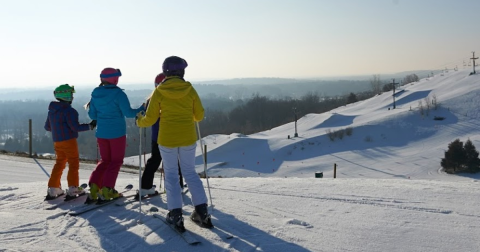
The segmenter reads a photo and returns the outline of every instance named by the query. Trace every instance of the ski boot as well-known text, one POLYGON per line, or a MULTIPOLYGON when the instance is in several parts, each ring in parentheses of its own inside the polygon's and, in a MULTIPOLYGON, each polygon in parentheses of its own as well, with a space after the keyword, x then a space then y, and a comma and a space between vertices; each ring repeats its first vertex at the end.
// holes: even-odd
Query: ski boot
POLYGON ((107 201, 115 199, 120 197, 121 195, 113 188, 107 187, 103 187, 99 193, 98 196, 99 197, 101 201, 107 201))
POLYGON ((64 194, 64 192, 61 188, 49 187, 47 190, 47 195, 45 199, 46 200, 51 200, 56 198, 64 194))
POLYGON ((182 233, 186 231, 184 224, 184 220, 182 214, 182 210, 181 208, 177 208, 172 210, 167 214, 166 221, 171 224, 174 225, 175 229, 179 232, 182 233))
POLYGON ((143 188, 139 190, 135 196, 135 200, 139 200, 139 196, 144 197, 148 195, 154 195, 158 192, 156 192, 156 188, 154 185, 152 188, 148 189, 143 189, 143 188))
POLYGON ((211 221, 211 216, 212 215, 208 214, 207 204, 206 203, 195 206, 195 210, 193 212, 190 217, 191 220, 196 223, 200 226, 206 228, 212 228, 214 227, 211 221))
POLYGON ((66 198, 67 201, 82 195, 86 193, 82 187, 74 186, 70 186, 68 190, 67 189, 67 194, 65 198, 66 198))
POLYGON ((88 186, 90 186, 90 192, 87 197, 85 204, 91 204, 97 202, 98 198, 99 189, 97 185, 94 183, 92 183, 88 186))

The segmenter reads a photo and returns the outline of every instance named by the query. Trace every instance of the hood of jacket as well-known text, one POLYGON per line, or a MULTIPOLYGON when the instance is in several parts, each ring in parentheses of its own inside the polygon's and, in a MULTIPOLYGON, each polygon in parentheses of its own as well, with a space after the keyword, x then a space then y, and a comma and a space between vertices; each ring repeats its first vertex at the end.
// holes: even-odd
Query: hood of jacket
POLYGON ((105 105, 111 103, 119 92, 122 92, 122 89, 117 86, 112 84, 113 85, 103 85, 96 88, 92 91, 92 98, 95 99, 95 104, 101 105, 105 105))
POLYGON ((54 101, 52 101, 49 105, 48 109, 52 112, 56 112, 71 107, 71 104, 70 104, 66 102, 54 101))
POLYGON ((157 87, 157 90, 164 96, 171 99, 179 99, 187 95, 191 91, 192 87, 191 83, 186 81, 179 77, 167 77, 161 85, 157 87))

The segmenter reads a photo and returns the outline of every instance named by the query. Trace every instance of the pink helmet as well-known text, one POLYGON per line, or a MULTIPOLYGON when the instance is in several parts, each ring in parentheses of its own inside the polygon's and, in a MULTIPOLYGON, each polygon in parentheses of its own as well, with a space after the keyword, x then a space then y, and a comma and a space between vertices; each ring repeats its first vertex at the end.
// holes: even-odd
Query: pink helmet
POLYGON ((155 87, 156 87, 165 79, 165 75, 162 73, 161 73, 157 75, 155 79, 155 87))
POLYGON ((101 81, 103 82, 107 82, 111 84, 117 85, 119 77, 122 75, 120 69, 108 68, 104 68, 106 69, 103 69, 100 75, 101 81))

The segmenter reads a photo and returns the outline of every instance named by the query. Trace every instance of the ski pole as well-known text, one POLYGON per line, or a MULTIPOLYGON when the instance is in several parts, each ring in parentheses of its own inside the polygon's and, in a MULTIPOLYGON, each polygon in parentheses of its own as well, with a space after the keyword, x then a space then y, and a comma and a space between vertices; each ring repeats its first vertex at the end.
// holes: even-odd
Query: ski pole
POLYGON ((214 206, 212 200, 211 192, 209 184, 208 176, 207 171, 206 154, 207 153, 204 153, 201 136, 199 124, 200 123, 196 122, 197 130, 198 134, 198 138, 200 142, 200 146, 202 151, 203 160, 204 164, 204 172, 207 183, 208 193, 209 191, 210 203, 212 208, 212 212, 213 214, 214 206))
POLYGON ((96 162, 98 165, 99 159, 99 148, 98 143, 97 141, 96 148, 96 162))
POLYGON ((164 170, 163 163, 163 159, 162 161, 162 167, 161 165, 162 169, 163 179, 164 188, 163 186, 164 190, 164 193, 166 193, 165 178, 164 170))
POLYGON ((162 183, 163 173, 161 169, 161 168, 163 164, 163 160, 162 159, 159 166, 160 170, 160 175, 161 173, 160 177, 159 192, 160 190, 161 188, 162 190, 162 183))
POLYGON ((144 142, 143 151, 144 165, 146 165, 146 147, 147 149, 146 145, 147 147, 146 132, 148 131, 144 130, 143 131, 144 142))
POLYGON ((144 128, 139 127, 139 164, 139 205, 140 203, 139 212, 139 219, 141 223, 141 218, 142 214, 141 209, 141 190, 142 186, 141 184, 142 178, 141 180, 142 166, 142 157, 141 159, 142 151, 142 129, 144 128))

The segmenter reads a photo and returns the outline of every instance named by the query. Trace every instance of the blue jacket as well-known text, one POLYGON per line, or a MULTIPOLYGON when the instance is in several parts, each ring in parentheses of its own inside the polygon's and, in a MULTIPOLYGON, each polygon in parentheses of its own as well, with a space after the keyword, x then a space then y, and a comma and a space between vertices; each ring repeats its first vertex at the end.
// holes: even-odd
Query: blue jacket
POLYGON ((74 138, 78 138, 78 132, 90 130, 89 124, 79 124, 78 119, 78 113, 70 104, 66 102, 62 102, 52 101, 48 108, 49 110, 47 118, 44 126, 45 130, 52 132, 52 138, 54 142, 66 141, 74 138))
POLYGON ((92 93, 88 114, 92 120, 97 120, 96 135, 97 138, 110 139, 118 138, 126 135, 126 124, 125 117, 130 118, 135 118, 136 114, 144 110, 143 105, 136 109, 132 109, 127 95, 117 85, 103 85, 94 89, 92 93))

